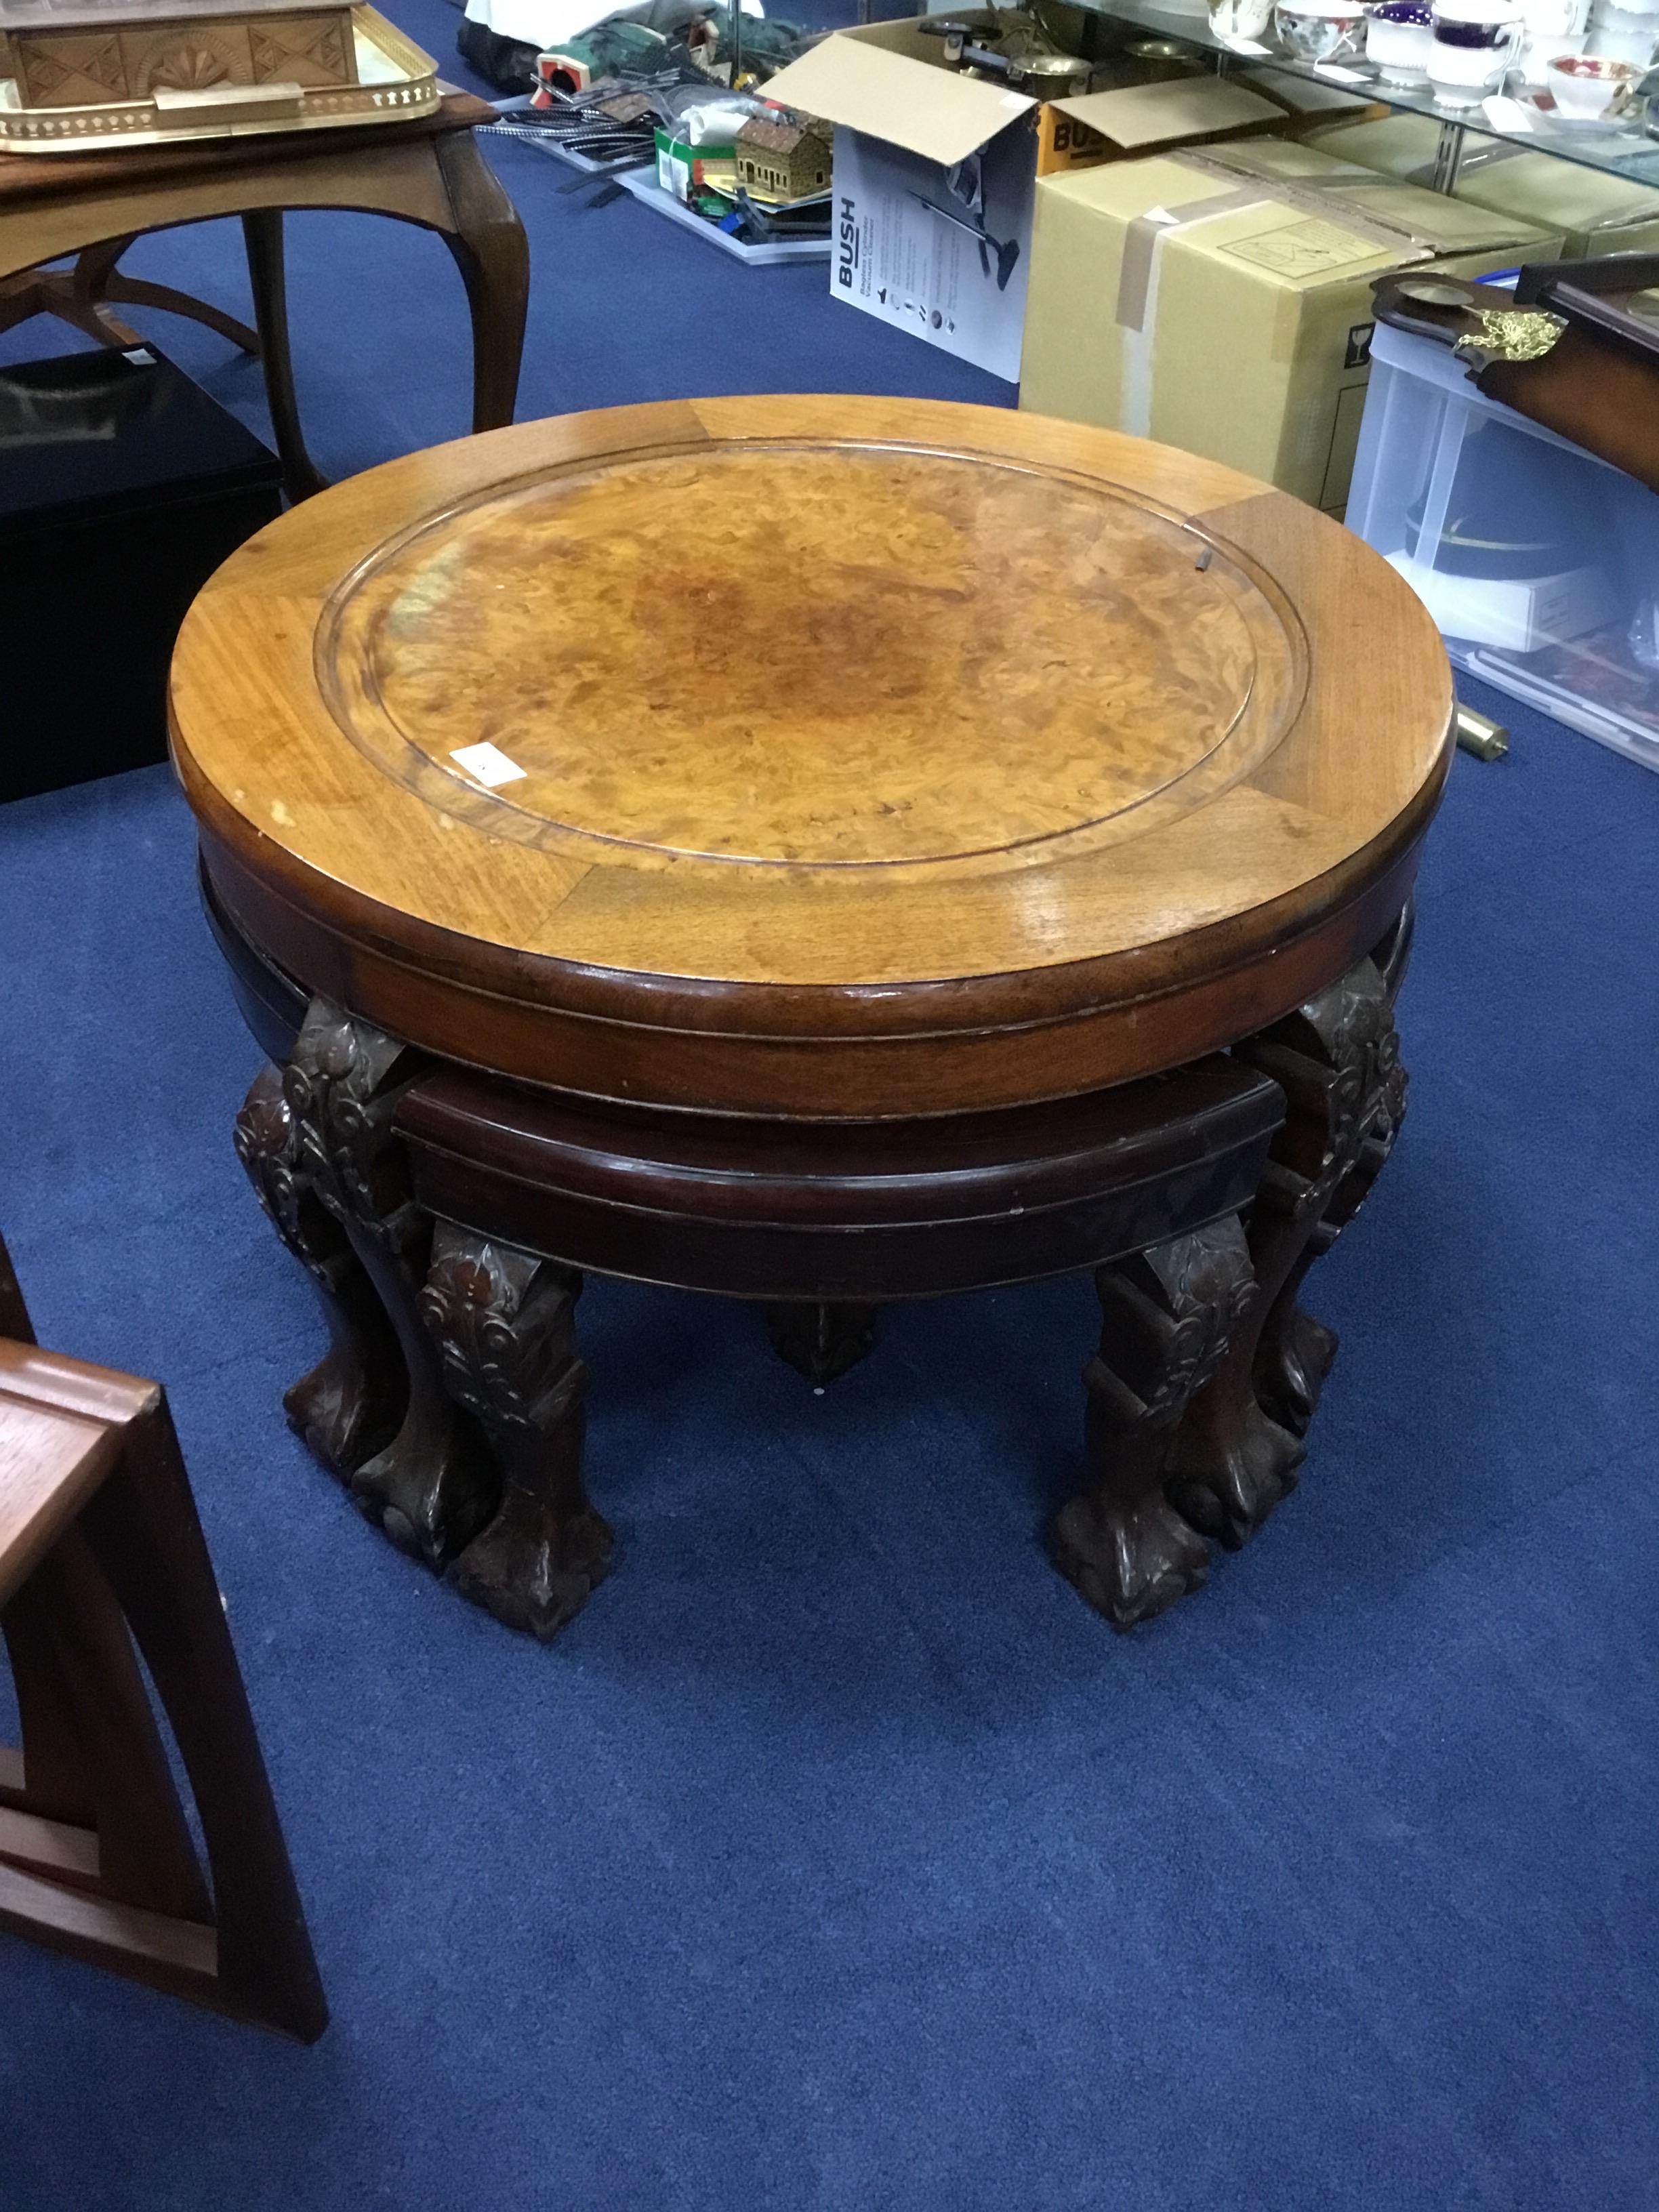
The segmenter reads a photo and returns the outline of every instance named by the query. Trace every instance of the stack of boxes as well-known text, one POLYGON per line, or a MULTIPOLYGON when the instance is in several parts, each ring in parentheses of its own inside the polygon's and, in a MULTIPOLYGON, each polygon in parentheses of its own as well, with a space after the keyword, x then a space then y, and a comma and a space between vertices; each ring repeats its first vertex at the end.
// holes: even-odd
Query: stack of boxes
MULTIPOLYGON (((1033 211, 1039 181, 1160 151, 1264 133, 1283 124, 1283 112, 1259 93, 1203 75, 1046 101, 945 66, 943 40, 924 30, 925 18, 875 24, 832 36, 767 82, 766 97, 837 125, 830 283, 836 297, 1012 382, 1018 380, 1032 253, 1033 211)), ((995 32, 994 19, 970 14, 951 18, 995 32)))
POLYGON ((1020 394, 1023 407, 1143 434, 1231 464, 1340 517, 1346 505, 1369 374, 1374 280, 1415 265, 1468 276, 1556 253, 1560 234, 1361 168, 1306 143, 1268 142, 1206 149, 1059 180, 1040 193, 1020 394))
POLYGON ((1659 234, 1659 198, 1538 155, 1474 164, 1454 198, 1425 189, 1436 125, 1413 117, 1379 120, 1359 96, 1331 89, 1311 113, 1302 86, 1263 70, 1244 84, 1199 74, 1046 102, 945 66, 942 41, 919 19, 837 33, 770 82, 768 94, 837 125, 830 285, 835 296, 1019 385, 1022 407, 1158 439, 1245 470, 1340 516, 1346 502, 1368 374, 1373 280, 1407 267, 1474 276, 1559 254, 1643 246, 1659 234))

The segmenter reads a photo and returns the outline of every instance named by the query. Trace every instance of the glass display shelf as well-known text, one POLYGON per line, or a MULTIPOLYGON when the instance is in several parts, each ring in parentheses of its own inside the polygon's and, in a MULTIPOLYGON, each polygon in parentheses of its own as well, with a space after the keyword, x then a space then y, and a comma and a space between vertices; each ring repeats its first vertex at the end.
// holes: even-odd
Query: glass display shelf
POLYGON ((1305 64, 1284 55, 1268 33, 1261 43, 1224 42, 1212 29, 1206 14, 1152 6, 1145 0, 1074 0, 1085 11, 1158 38, 1176 40, 1211 56, 1224 76, 1268 70, 1433 121, 1441 127, 1432 187, 1451 191, 1472 138, 1498 141, 1554 155, 1637 185, 1659 188, 1659 139, 1646 135, 1638 122, 1579 124, 1562 120, 1529 104, 1524 94, 1506 95, 1470 108, 1450 109, 1437 101, 1430 85, 1413 89, 1382 82, 1374 68, 1359 60, 1323 64, 1305 64))

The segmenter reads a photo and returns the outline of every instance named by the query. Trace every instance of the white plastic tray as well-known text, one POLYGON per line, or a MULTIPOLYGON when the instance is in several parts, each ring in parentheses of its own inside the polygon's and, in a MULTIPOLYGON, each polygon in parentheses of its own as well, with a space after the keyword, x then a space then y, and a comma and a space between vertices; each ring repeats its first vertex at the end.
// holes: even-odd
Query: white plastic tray
POLYGON ((1658 678, 1637 665, 1619 633, 1641 595, 1659 592, 1659 496, 1610 464, 1480 392, 1446 346, 1379 325, 1371 341, 1371 374, 1347 514, 1348 526, 1384 556, 1416 591, 1436 619, 1453 663, 1650 769, 1659 769, 1658 678), (1413 487, 1424 487, 1429 511, 1418 531, 1438 537, 1433 500, 1449 496, 1470 424, 1501 422, 1514 434, 1496 490, 1522 498, 1533 459, 1551 450, 1571 457, 1572 497, 1559 497, 1560 555, 1551 573, 1495 580, 1442 569, 1408 550, 1405 518, 1413 487))
POLYGON ((719 249, 753 267, 828 260, 831 244, 830 239, 777 240, 748 245, 724 232, 661 189, 657 181, 654 164, 613 173, 613 180, 635 198, 719 249))

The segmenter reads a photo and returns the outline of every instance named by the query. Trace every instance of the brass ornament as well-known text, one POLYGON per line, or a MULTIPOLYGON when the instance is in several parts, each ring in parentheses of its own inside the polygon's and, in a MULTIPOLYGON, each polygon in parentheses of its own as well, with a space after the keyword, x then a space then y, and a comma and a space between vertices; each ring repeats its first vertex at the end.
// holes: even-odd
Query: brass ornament
POLYGON ((1475 309, 1479 327, 1460 337, 1454 347, 1454 356, 1479 371, 1493 363, 1535 361, 1547 356, 1567 325, 1565 319, 1543 309, 1475 309))

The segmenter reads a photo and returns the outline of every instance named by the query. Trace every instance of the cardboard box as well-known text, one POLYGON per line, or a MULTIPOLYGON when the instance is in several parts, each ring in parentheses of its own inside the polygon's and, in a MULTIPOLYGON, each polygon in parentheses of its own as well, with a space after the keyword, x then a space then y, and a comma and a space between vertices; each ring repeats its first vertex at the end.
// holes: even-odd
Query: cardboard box
MULTIPOLYGON (((1659 252, 1659 191, 1515 143, 1483 138, 1470 133, 1453 197, 1463 202, 1529 222, 1560 236, 1565 257, 1582 259, 1624 252, 1659 252)), ((1383 121, 1349 127, 1327 126, 1309 142, 1330 156, 1420 185, 1431 179, 1440 127, 1433 119, 1402 113, 1383 121)))
POLYGON ((681 203, 688 203, 708 186, 705 171, 711 164, 716 173, 714 183, 723 181, 728 191, 735 180, 735 143, 695 143, 680 138, 659 125, 653 133, 657 182, 661 190, 681 203))
POLYGON ((1036 178, 1121 160, 1161 147, 1205 143, 1274 128, 1283 117, 1271 100, 1216 78, 1191 76, 1044 103, 945 65, 940 41, 910 19, 836 33, 768 82, 765 96, 836 125, 830 288, 836 297, 1012 382, 1019 377, 1036 178))
POLYGON ((1149 437, 1231 464, 1339 515, 1346 502, 1368 373, 1374 278, 1389 270, 1428 262, 1465 274, 1554 252, 1558 240, 1535 227, 1366 173, 1301 145, 1266 141, 1115 165, 1038 185, 1021 406, 1149 437))

